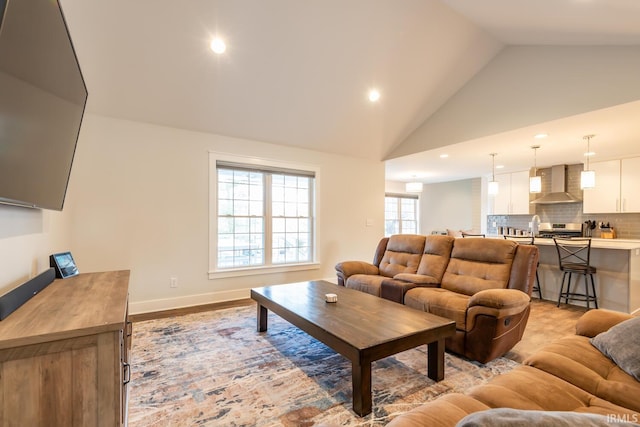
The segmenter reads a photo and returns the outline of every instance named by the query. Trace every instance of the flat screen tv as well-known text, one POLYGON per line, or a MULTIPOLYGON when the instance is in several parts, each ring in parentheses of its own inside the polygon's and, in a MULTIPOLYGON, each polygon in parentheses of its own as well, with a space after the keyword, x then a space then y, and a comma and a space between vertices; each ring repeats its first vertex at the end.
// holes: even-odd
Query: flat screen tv
POLYGON ((87 91, 59 1, 53 0, 0 0, 0 203, 54 210, 62 210, 87 97, 87 91))

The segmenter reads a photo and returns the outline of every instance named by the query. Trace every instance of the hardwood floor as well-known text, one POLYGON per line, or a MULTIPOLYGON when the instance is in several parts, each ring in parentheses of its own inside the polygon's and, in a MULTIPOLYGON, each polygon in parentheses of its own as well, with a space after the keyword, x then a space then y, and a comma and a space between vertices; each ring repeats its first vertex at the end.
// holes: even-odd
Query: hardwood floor
MULTIPOLYGON (((520 362, 546 344, 566 335, 575 334, 575 325, 578 318, 586 312, 586 308, 563 304, 558 309, 555 302, 537 299, 533 299, 530 315, 523 338, 513 349, 504 355, 504 357, 520 362)), ((183 315, 205 311, 255 304, 251 299, 239 300, 156 312, 131 315, 130 320, 134 322, 183 315)))
POLYGON ((575 328, 576 322, 580 316, 586 312, 586 308, 561 303, 560 307, 556 307, 556 302, 536 299, 533 299, 530 314, 523 338, 513 349, 504 355, 504 357, 520 362, 533 353, 541 347, 563 336, 575 334, 575 328))

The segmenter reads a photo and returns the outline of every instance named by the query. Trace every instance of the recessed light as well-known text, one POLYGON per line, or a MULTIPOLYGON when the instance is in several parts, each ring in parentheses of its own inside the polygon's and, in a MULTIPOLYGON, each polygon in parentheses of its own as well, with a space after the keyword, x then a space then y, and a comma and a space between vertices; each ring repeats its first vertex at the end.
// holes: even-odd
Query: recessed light
POLYGON ((547 138, 549 135, 545 133, 539 133, 534 136, 534 138, 539 139, 547 138))
POLYGON ((226 49, 226 45, 224 41, 220 38, 216 37, 211 41, 210 46, 211 50, 216 53, 220 54, 224 53, 226 49))
POLYGON ((443 158, 448 158, 449 156, 448 154, 444 153, 442 155, 441 153, 439 157, 445 159, 443 158))
POLYGON ((502 169, 506 166, 503 165, 496 165, 496 169, 502 169))
POLYGON ((373 102, 377 102, 380 98, 380 92, 376 89, 371 89, 368 94, 368 97, 369 101, 373 102))
POLYGON ((594 156, 596 153, 592 151, 588 152, 585 152, 584 155, 585 156, 587 157, 594 156))

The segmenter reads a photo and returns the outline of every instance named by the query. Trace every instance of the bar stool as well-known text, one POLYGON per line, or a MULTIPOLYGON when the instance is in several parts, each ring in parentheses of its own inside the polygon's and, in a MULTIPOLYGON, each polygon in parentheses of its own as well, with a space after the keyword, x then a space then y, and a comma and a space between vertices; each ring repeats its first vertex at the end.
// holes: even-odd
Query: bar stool
POLYGON ((590 302, 593 301, 597 310, 598 306, 596 291, 593 276, 597 271, 596 267, 590 266, 590 260, 591 238, 564 238, 554 237, 553 239, 558 253, 559 267, 563 274, 557 305, 559 307, 563 296, 566 304, 571 300, 582 301, 586 302, 587 309, 590 309, 590 302), (578 274, 584 276, 585 293, 571 292, 571 278, 572 274, 578 274), (590 278, 591 289, 592 293, 590 294, 587 276, 590 278), (567 278, 566 285, 566 290, 564 289, 565 283, 565 278, 567 278))
MULTIPOLYGON (((525 244, 534 245, 534 240, 535 240, 534 236, 524 236, 508 235, 504 235, 505 240, 511 240, 521 244, 525 244)), ((536 277, 536 283, 533 288, 532 293, 538 291, 539 299, 543 300, 539 279, 538 272, 539 262, 538 262, 535 273, 536 277)))

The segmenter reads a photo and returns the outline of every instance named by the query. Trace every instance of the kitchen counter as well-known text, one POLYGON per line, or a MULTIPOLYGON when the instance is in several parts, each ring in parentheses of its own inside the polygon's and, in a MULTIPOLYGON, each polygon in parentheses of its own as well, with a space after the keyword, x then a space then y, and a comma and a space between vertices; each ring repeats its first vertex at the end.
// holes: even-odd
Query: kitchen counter
MULTIPOLYGON (((624 239, 612 239, 592 238, 591 245, 592 249, 614 249, 627 250, 640 249, 640 240, 624 239)), ((549 238, 535 238, 535 245, 554 245, 553 239, 549 238)))

